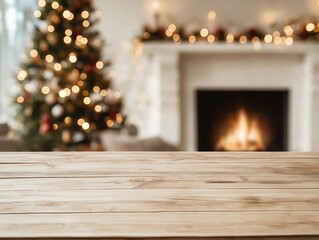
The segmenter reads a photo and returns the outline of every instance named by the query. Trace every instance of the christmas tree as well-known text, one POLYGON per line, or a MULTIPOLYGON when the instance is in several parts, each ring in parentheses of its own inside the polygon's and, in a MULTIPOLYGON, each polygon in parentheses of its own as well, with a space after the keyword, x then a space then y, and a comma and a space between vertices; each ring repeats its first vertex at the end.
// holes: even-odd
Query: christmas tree
POLYGON ((28 58, 23 64, 17 76, 21 90, 15 101, 18 103, 17 121, 20 126, 16 131, 31 150, 52 150, 57 149, 64 150, 74 144, 89 140, 93 132, 104 129, 119 129, 123 124, 123 117, 121 113, 122 102, 120 92, 110 90, 112 72, 104 74, 109 64, 102 61, 101 50, 103 43, 94 27, 101 15, 100 11, 95 11, 92 5, 92 0, 38 0, 39 9, 35 11, 33 46, 28 53, 28 58))

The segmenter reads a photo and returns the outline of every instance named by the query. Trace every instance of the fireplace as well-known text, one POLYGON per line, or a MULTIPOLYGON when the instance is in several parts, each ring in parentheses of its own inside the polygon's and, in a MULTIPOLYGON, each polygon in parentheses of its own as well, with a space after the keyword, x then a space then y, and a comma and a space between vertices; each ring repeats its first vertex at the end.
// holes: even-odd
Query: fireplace
POLYGON ((222 90, 213 91, 209 90, 198 90, 196 95, 197 101, 197 127, 198 151, 287 151, 288 147, 288 91, 284 90, 267 91, 251 90, 247 91, 241 90, 240 91, 222 90))

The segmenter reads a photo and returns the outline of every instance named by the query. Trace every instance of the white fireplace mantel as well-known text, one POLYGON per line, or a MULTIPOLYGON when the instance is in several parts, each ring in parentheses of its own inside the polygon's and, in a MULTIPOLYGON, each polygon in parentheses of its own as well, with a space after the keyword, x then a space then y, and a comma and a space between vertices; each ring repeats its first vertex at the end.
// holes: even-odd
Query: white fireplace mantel
POLYGON ((145 77, 150 81, 156 82, 154 86, 158 86, 156 90, 151 93, 151 97, 157 99, 155 104, 152 113, 159 112, 159 114, 152 114, 153 133, 160 135, 168 141, 180 146, 183 150, 192 151, 197 150, 196 114, 195 91, 199 89, 285 89, 289 90, 289 132, 288 141, 290 151, 319 151, 319 44, 301 43, 295 43, 291 46, 277 46, 273 44, 262 44, 258 46, 251 44, 201 43, 193 44, 157 43, 145 43, 143 55, 147 62, 148 73, 145 77))

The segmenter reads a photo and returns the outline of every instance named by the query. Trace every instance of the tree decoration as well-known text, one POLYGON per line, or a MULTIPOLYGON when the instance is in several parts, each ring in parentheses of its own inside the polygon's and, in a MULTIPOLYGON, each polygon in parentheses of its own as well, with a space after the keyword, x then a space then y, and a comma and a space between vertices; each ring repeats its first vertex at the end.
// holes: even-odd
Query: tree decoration
POLYGON ((21 65, 21 69, 17 75, 18 81, 21 88, 20 94, 15 98, 18 105, 17 122, 21 124, 17 131, 31 150, 49 150, 58 149, 63 150, 78 142, 89 141, 94 131, 111 128, 118 129, 122 127, 124 118, 121 113, 122 101, 121 96, 117 91, 112 95, 110 74, 104 74, 109 64, 103 61, 101 54, 102 41, 98 32, 91 27, 97 22, 101 14, 93 9, 91 0, 38 0, 39 9, 35 11, 33 46, 28 52, 28 59, 21 65), (108 121, 116 115, 120 116, 120 120, 113 124, 108 121))
POLYGON ((205 27, 201 27, 196 21, 196 24, 190 23, 179 27, 174 24, 170 24, 169 26, 165 27, 158 25, 154 28, 152 28, 147 25, 144 27, 142 35, 137 38, 143 42, 157 41, 181 43, 183 42, 196 43, 205 42, 209 43, 220 42, 233 43, 238 42, 242 44, 248 43, 259 44, 262 42, 269 43, 273 43, 276 45, 285 45, 290 46, 296 41, 312 41, 319 42, 319 20, 314 18, 309 20, 296 20, 288 22, 281 28, 272 32, 266 32, 258 28, 252 28, 243 30, 239 30, 234 33, 223 27, 218 27, 212 30, 205 27))

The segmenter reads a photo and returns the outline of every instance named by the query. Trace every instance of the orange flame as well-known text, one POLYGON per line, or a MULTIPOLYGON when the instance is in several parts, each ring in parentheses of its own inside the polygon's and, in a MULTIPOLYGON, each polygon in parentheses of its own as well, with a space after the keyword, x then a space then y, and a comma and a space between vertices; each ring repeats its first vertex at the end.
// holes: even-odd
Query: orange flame
POLYGON ((216 146, 216 150, 231 151, 259 151, 266 150, 265 142, 262 137, 262 131, 259 125, 258 119, 249 119, 249 118, 245 110, 240 109, 237 115, 236 120, 225 135, 221 137, 216 146))

